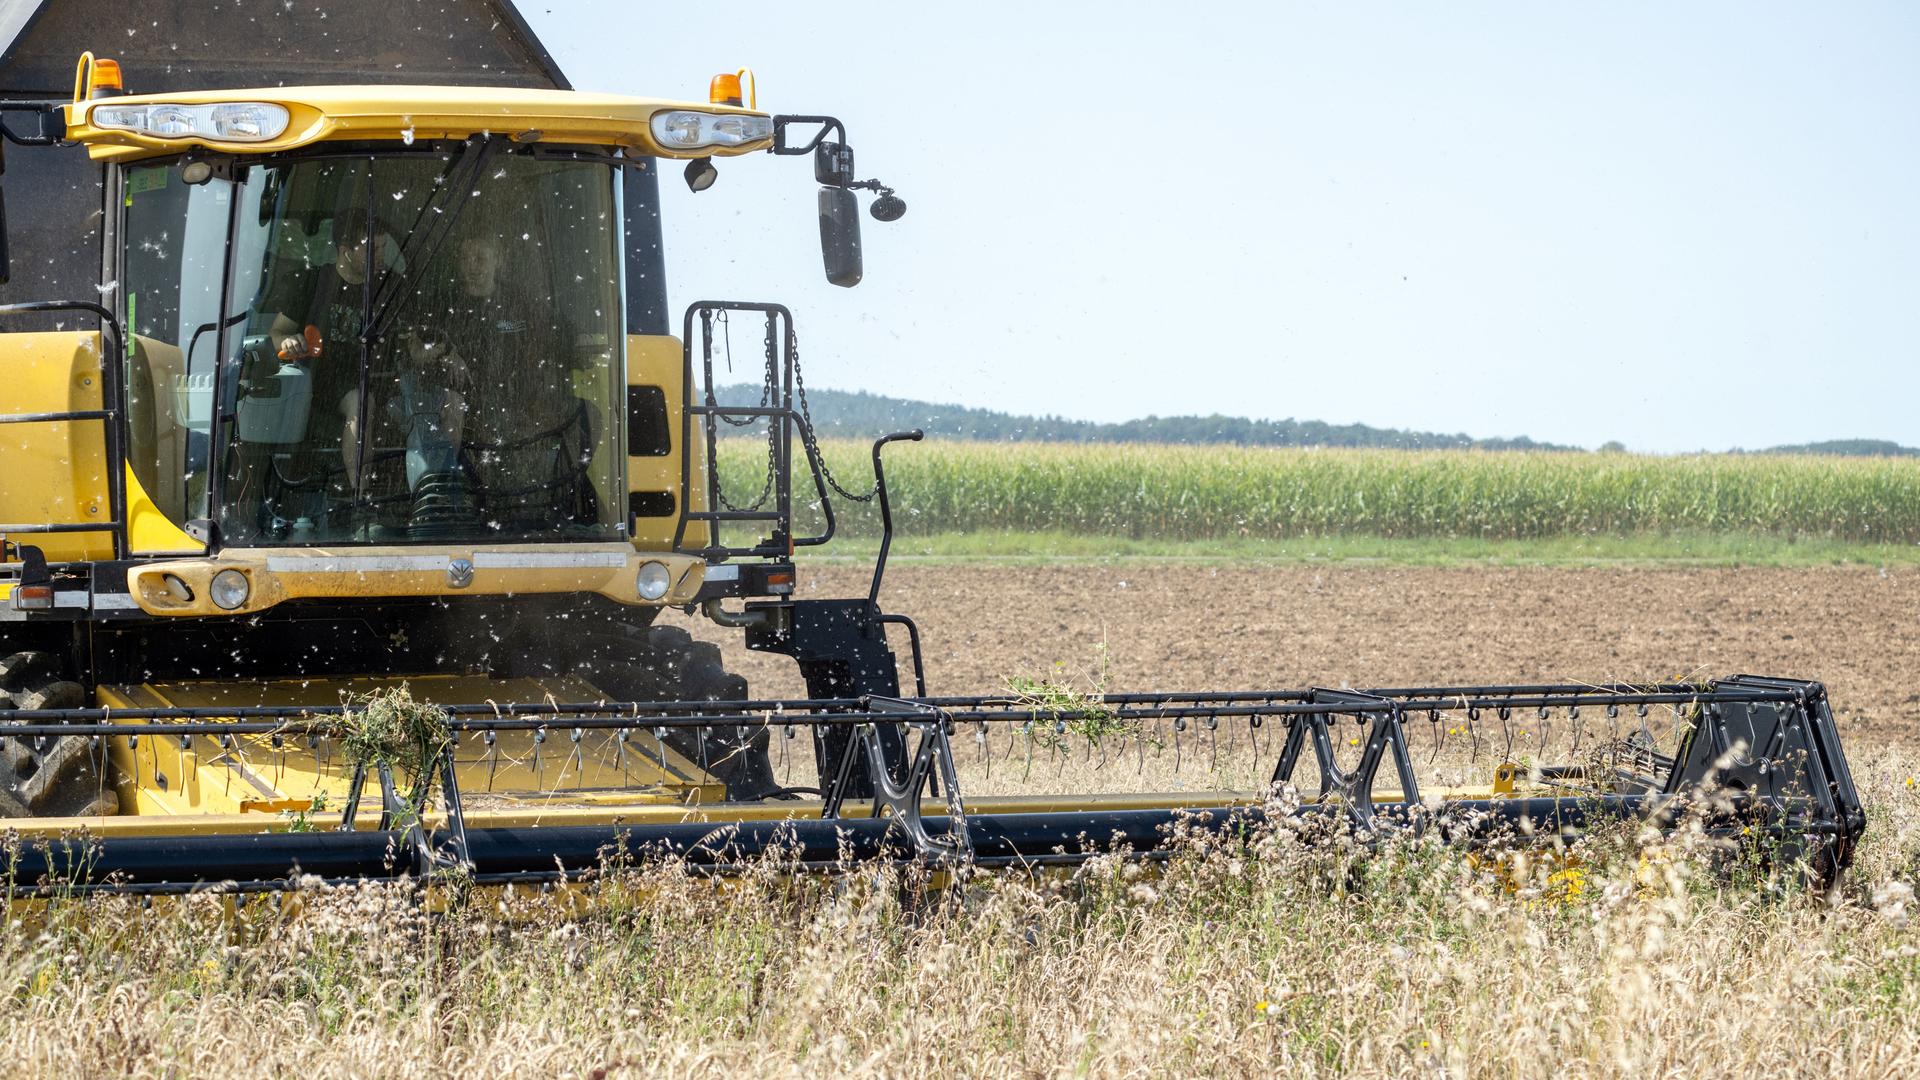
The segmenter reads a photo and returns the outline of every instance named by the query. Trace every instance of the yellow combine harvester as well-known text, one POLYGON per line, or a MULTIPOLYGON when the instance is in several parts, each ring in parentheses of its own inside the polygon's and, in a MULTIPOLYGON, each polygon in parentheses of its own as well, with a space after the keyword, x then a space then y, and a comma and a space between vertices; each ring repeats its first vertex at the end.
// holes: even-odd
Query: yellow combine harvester
MULTIPOLYGON (((721 870, 776 848, 809 865, 886 858, 942 867, 1073 863, 1114 843, 1145 857, 1164 852, 1173 825, 1238 830, 1280 813, 1344 820, 1365 833, 1434 827, 1468 842, 1503 831, 1554 840, 1603 817, 1702 815, 1711 831, 1772 836, 1827 878, 1844 866, 1864 824, 1820 685, 1743 676, 1706 684, 1501 686, 1101 696, 1098 700, 926 696, 917 629, 878 605, 886 542, 866 597, 797 600, 794 552, 832 537, 834 485, 813 444, 791 314, 776 304, 697 302, 679 337, 633 333, 626 316, 628 214, 621 177, 680 158, 695 192, 714 182, 714 158, 769 152, 812 159, 826 276, 847 287, 862 277, 857 190, 882 222, 906 210, 891 188, 859 177, 838 119, 764 113, 725 75, 702 105, 563 91, 421 86, 319 86, 154 95, 122 94, 116 65, 86 56, 70 102, 0 101, 16 146, 80 143, 103 168, 107 203, 98 297, 9 305, 0 314, 61 313, 80 328, 0 336, 0 811, 29 842, 10 861, 14 889, 265 890, 296 882, 460 873, 479 882, 537 881, 590 871, 606 858, 668 854, 721 870), (1261 728, 1280 733, 1270 783, 1308 787, 1306 804, 1268 802, 1268 790, 963 799, 952 733, 964 727, 990 757, 999 741, 1119 732, 1120 753, 1187 732, 1245 730, 1257 752, 1261 728), (1580 711, 1646 732, 1649 709, 1672 716, 1675 742, 1624 739, 1611 764, 1522 769, 1524 782, 1423 801, 1410 750, 1409 726, 1467 730, 1522 709, 1579 723, 1580 711), (716 648, 654 621, 667 606, 699 613, 798 663, 809 698, 756 701, 716 648), (729 325, 760 331, 766 378, 758 405, 721 405, 713 397, 713 353, 729 325), (765 433, 770 463, 758 500, 727 503, 712 465, 716 434, 727 423, 765 433), (810 734, 810 783, 794 784, 771 765, 770 741, 810 734), (794 477, 825 521, 818 535, 796 534, 794 477), (911 641, 915 692, 904 696, 888 626, 911 641)), ((891 536, 880 447, 874 445, 877 496, 891 536)))

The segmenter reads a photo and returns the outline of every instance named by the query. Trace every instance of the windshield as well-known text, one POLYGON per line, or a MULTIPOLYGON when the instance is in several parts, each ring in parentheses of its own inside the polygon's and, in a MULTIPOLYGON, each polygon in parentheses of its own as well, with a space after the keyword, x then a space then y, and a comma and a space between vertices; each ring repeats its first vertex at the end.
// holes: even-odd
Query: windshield
POLYGON ((227 545, 261 545, 614 539, 624 534, 622 461, 614 441, 622 396, 619 243, 613 170, 604 162, 476 142, 439 152, 310 158, 252 167, 239 180, 184 184, 178 163, 128 171, 125 303, 136 334, 129 385, 154 388, 129 398, 136 472, 162 508, 185 518, 212 517, 227 545), (224 330, 218 326, 219 256, 230 250, 224 330), (171 433, 141 442, 142 429, 171 433))

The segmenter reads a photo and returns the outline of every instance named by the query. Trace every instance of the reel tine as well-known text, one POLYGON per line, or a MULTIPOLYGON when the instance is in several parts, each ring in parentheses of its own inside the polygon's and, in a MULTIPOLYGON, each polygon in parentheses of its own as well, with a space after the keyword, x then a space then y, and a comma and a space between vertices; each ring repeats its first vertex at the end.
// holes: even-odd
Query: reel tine
POLYGON ((1187 727, 1185 717, 1175 716, 1172 722, 1174 749, 1175 753, 1174 772, 1178 775, 1182 762, 1182 749, 1180 737, 1187 727))
POLYGON ((1440 717, 1438 709, 1429 709, 1428 713, 1430 737, 1433 747, 1428 763, 1431 767, 1436 761, 1444 745, 1446 733, 1440 726, 1440 717))
POLYGON ((1477 727, 1477 722, 1479 718, 1479 709, 1474 706, 1468 706, 1466 710, 1466 724, 1470 740, 1470 764, 1477 765, 1478 754, 1480 747, 1480 739, 1477 727))
POLYGON ((1497 715, 1502 725, 1505 744, 1503 762, 1510 762, 1512 758, 1512 749, 1514 738, 1510 722, 1511 710, 1510 706, 1502 705, 1497 707, 1497 715))
POLYGON ((497 733, 494 729, 490 728, 483 733, 483 741, 488 750, 489 767, 487 781, 487 790, 492 791, 499 761, 499 753, 497 733))
POLYGON ((1217 736, 1218 716, 1210 713, 1204 722, 1208 732, 1210 755, 1209 772, 1218 772, 1218 740, 1217 736))

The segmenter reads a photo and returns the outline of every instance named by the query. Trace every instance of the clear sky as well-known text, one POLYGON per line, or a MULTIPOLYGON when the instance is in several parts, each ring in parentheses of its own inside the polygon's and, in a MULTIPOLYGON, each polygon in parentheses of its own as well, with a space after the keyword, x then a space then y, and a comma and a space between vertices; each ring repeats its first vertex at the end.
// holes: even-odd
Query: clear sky
POLYGON ((520 8, 578 88, 702 100, 711 74, 752 66, 764 109, 837 115, 847 122, 861 173, 896 185, 911 211, 891 226, 865 219, 867 281, 843 291, 821 277, 808 161, 760 156, 721 162, 718 184, 694 197, 670 169, 663 180, 673 304, 709 297, 780 300, 794 307, 811 381, 822 386, 1096 420, 1193 413, 1313 419, 1673 452, 1863 436, 1920 444, 1920 6, 1909 4, 1159 4, 1038 2, 955 5, 746 3, 678 7, 611 0, 522 0, 520 8))

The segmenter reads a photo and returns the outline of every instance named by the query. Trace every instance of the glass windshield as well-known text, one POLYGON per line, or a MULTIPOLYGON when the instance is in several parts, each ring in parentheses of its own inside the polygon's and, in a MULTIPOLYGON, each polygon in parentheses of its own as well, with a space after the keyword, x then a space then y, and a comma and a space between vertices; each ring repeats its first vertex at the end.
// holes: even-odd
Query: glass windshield
MULTIPOLYGON (((445 152, 317 158, 252 167, 238 183, 182 184, 173 165, 154 190, 182 192, 188 221, 172 213, 177 239, 154 241, 159 248, 192 252, 194 235, 233 222, 226 332, 177 346, 186 392, 171 405, 183 421, 181 445, 156 456, 156 472, 179 475, 182 511, 208 506, 226 544, 261 545, 613 539, 624 534, 621 463, 614 439, 621 397, 618 232, 612 169, 603 162, 546 156, 478 141, 445 152), (196 478, 216 441, 212 485, 196 478), (227 345, 217 381, 208 376, 220 339, 227 345), (206 400, 195 413, 192 392, 206 400)), ((128 303, 159 311, 167 273, 135 272, 139 193, 129 199, 128 303)), ((212 309, 188 313, 183 267, 174 271, 172 341, 218 320, 212 309)), ((157 198, 149 218, 166 212, 157 198)))

